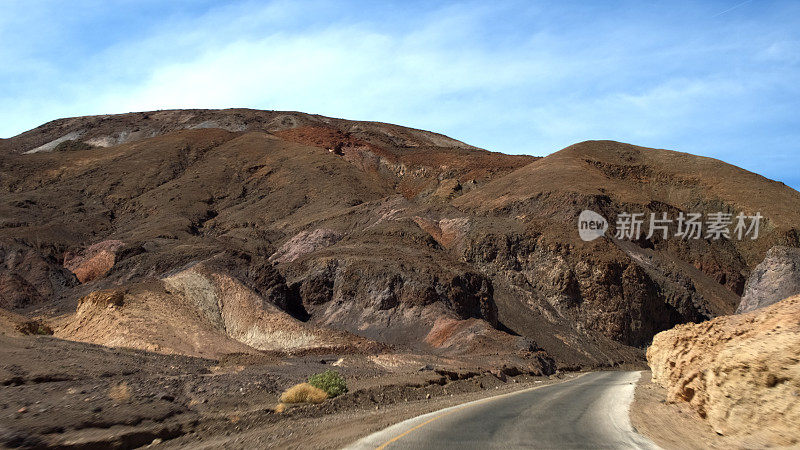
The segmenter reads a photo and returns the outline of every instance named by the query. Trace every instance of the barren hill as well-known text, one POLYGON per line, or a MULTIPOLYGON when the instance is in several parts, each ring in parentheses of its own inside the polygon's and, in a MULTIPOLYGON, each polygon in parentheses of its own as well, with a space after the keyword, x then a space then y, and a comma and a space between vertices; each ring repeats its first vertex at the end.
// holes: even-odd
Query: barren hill
POLYGON ((641 348, 660 330, 733 312, 748 274, 772 245, 799 246, 797 229, 800 192, 717 160, 605 141, 579 143, 544 158, 493 153, 435 133, 379 123, 350 121, 300 113, 246 110, 181 110, 61 119, 0 142, 0 308, 48 321, 58 337, 172 353, 212 356, 233 352, 338 350, 348 352, 410 351, 491 364, 511 363, 545 373, 554 361, 560 367, 613 365, 643 360, 641 348), (609 217, 626 210, 641 212, 760 212, 765 218, 759 240, 660 239, 580 241, 576 226, 577 214, 589 208, 609 217))

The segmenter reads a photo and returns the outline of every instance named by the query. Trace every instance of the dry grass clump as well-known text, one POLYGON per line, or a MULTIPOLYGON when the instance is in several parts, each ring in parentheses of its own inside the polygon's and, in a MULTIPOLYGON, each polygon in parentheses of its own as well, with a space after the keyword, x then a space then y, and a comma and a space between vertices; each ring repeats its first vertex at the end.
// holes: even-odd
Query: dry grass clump
POLYGON ((288 389, 281 395, 280 400, 283 403, 320 403, 328 398, 328 394, 324 391, 307 383, 300 383, 288 389))
POLYGON ((131 396, 131 391, 127 383, 123 381, 122 383, 112 386, 109 391, 109 398, 118 403, 124 403, 130 400, 131 396))

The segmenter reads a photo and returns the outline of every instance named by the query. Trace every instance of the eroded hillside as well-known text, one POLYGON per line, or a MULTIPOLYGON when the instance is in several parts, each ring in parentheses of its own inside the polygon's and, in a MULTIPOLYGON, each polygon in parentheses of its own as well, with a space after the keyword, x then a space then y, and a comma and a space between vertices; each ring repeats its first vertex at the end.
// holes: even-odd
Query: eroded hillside
POLYGON ((736 308, 747 276, 771 245, 798 246, 798 193, 776 182, 708 158, 605 141, 580 143, 542 159, 488 152, 438 134, 386 124, 349 121, 299 113, 245 110, 186 110, 61 119, 0 143, 0 308, 46 321, 60 338, 189 355, 218 356, 229 352, 330 350, 373 353, 402 350, 497 365, 510 363, 539 374, 557 367, 594 367, 641 361, 642 349, 661 330, 730 313, 736 308), (577 214, 588 208, 610 217, 622 211, 663 212, 727 210, 765 216, 761 237, 754 241, 649 239, 580 241, 576 228, 577 214))

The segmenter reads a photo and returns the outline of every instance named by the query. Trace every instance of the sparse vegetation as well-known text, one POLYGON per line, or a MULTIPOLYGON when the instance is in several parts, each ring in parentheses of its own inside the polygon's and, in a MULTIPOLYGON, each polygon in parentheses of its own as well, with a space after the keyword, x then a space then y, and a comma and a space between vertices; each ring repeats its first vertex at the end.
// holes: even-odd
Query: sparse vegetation
POLYGON ((118 404, 128 402, 131 398, 131 390, 127 382, 123 382, 120 383, 111 387, 109 391, 109 398, 118 404))
POLYGON ((21 333, 27 335, 53 335, 53 330, 49 326, 42 322, 37 320, 33 320, 20 323, 16 325, 16 330, 21 333))
POLYGON ((308 384, 324 391, 332 398, 345 393, 348 391, 345 380, 338 372, 331 370, 311 376, 308 381, 308 384))
POLYGON ((281 395, 280 399, 281 403, 287 404, 298 403, 320 403, 328 398, 328 394, 322 389, 315 387, 308 383, 300 383, 288 389, 281 395))
POLYGON ((73 140, 65 140, 57 145, 54 149, 54 151, 71 151, 90 150, 96 147, 85 142, 73 140))

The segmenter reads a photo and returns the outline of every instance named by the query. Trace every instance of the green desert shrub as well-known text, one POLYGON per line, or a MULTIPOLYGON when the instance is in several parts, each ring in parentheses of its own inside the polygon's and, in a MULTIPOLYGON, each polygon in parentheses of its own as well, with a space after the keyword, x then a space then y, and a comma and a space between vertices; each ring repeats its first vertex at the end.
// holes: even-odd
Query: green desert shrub
POLYGON ((347 388, 345 380, 338 372, 331 370, 324 371, 326 372, 316 374, 310 377, 308 381, 309 384, 324 391, 332 398, 347 392, 347 388))

